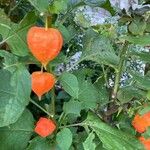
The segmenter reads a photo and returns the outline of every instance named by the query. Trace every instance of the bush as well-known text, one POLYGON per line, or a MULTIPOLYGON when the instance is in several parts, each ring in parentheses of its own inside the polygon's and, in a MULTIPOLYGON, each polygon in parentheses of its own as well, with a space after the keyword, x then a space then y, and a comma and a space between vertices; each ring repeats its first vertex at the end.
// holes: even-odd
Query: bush
POLYGON ((149 51, 150 41, 150 12, 149 1, 131 1, 97 0, 24 0, 2 1, 0 3, 0 94, 0 150, 37 150, 41 149, 48 150, 52 149, 59 150, 118 150, 140 150, 145 149, 149 150, 150 144, 150 122, 149 116, 150 106, 149 102, 150 98, 150 55, 149 51))

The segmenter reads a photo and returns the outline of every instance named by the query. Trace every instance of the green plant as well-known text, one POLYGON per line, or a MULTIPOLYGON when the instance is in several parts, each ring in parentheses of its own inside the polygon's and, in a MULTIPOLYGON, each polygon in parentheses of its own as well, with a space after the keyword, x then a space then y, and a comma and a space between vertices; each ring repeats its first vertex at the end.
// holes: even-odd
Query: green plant
POLYGON ((149 51, 150 41, 150 32, 149 27, 150 17, 148 1, 140 1, 140 5, 134 5, 130 8, 130 0, 128 0, 125 6, 119 0, 122 10, 111 0, 81 0, 13 0, 12 2, 0 1, 0 57, 1 61, 0 68, 0 149, 5 150, 34 150, 41 149, 48 150, 52 149, 61 150, 123 150, 143 150, 150 136, 149 123, 143 126, 143 118, 149 119, 146 114, 150 111, 149 107, 150 75, 149 71, 150 55, 149 51), (134 129, 135 122, 139 125, 140 118, 142 129, 134 129), (40 56, 38 52, 43 52, 40 56), (140 63, 140 67, 136 64, 140 63), (35 81, 34 75, 37 77, 35 81), (39 100, 42 95, 41 102, 39 100), (53 31, 55 32, 52 37, 53 31))

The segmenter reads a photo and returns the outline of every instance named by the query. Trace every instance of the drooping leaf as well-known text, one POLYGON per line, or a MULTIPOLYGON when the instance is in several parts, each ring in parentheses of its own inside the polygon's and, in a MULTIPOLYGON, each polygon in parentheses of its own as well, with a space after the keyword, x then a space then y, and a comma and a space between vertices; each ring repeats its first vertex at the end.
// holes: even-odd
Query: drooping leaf
POLYGON ((32 114, 27 110, 25 110, 21 116, 17 121, 17 122, 6 127, 4 127, 0 128, 0 148, 3 150, 13 150, 11 149, 17 150, 21 150, 26 149, 27 146, 32 134, 34 125, 34 120, 32 114))
POLYGON ((137 82, 136 83, 139 87, 149 90, 150 88, 150 83, 149 85, 150 81, 150 78, 146 76, 142 76, 137 73, 133 72, 131 72, 129 73, 133 76, 133 80, 137 82))
POLYGON ((150 62, 150 53, 148 52, 131 52, 128 54, 132 57, 136 57, 136 59, 139 59, 145 62, 150 62))
POLYGON ((79 84, 79 98, 78 96, 79 101, 81 101, 83 106, 85 107, 83 108, 95 108, 97 104, 99 101, 99 95, 97 90, 91 82, 84 80, 83 82, 79 84))
POLYGON ((138 112, 140 115, 143 115, 149 112, 150 112, 150 109, 149 104, 148 102, 146 106, 144 106, 144 108, 139 109, 138 112))
POLYGON ((118 100, 122 103, 127 103, 133 99, 134 98, 138 98, 139 99, 143 97, 144 96, 146 96, 146 93, 145 93, 139 89, 137 88, 132 87, 134 86, 125 86, 127 87, 123 87, 118 91, 117 96, 118 100))
POLYGON ((69 102, 65 102, 63 108, 63 109, 66 114, 74 114, 78 116, 80 116, 80 112, 82 108, 82 103, 76 100, 70 100, 69 102))
POLYGON ((31 140, 29 145, 27 149, 28 150, 42 150, 40 149, 46 150, 50 150, 51 149, 50 142, 48 139, 39 137, 35 137, 35 138, 31 140))
POLYGON ((146 31, 146 32, 150 32, 150 16, 147 20, 146 31))
POLYGON ((146 131, 142 134, 143 137, 149 139, 150 137, 150 127, 148 127, 146 131))
POLYGON ((1 19, 0 26, 0 34, 1 34, 3 39, 6 39, 7 38, 9 34, 9 29, 10 31, 11 27, 13 24, 10 20, 6 15, 2 9, 0 9, 0 21, 1 19))
POLYGON ((0 50, 0 57, 3 57, 4 58, 3 65, 4 67, 3 68, 11 72, 14 72, 16 69, 18 63, 19 66, 18 58, 14 55, 13 54, 8 52, 4 50, 0 50))
POLYGON ((92 131, 88 136, 86 140, 85 140, 83 144, 84 150, 95 150, 96 146, 96 145, 93 141, 95 137, 95 135, 92 131))
POLYGON ((28 71, 23 67, 18 67, 18 69, 12 75, 9 71, 5 70, 0 70, 0 92, 0 104, 1 102, 0 109, 0 127, 6 126, 13 123, 17 121, 17 120, 21 115, 29 101, 30 97, 31 90, 30 75, 28 71))
POLYGON ((105 85, 103 84, 105 84, 104 81, 105 81, 104 78, 102 78, 100 79, 94 83, 94 85, 96 88, 98 92, 99 96, 99 101, 98 101, 100 105, 104 105, 108 103, 109 101, 109 94, 108 90, 107 90, 105 85))
POLYGON ((143 35, 144 32, 146 28, 146 22, 145 22, 143 17, 136 17, 130 24, 128 27, 129 31, 134 35, 143 35))
POLYGON ((119 58, 115 53, 111 43, 109 39, 91 30, 88 30, 86 34, 85 40, 83 46, 83 50, 84 50, 82 55, 81 58, 82 62, 84 60, 90 60, 95 62, 99 64, 104 64, 108 65, 112 67, 116 67, 118 65, 119 59, 119 58))
MULTIPOLYGON (((0 32, 3 38, 3 41, 0 43, 6 42, 9 46, 13 54, 20 56, 24 56, 28 55, 29 50, 27 46, 26 39, 27 32, 30 27, 34 24, 37 18, 37 15, 36 17, 35 12, 29 12, 23 19, 19 25, 11 22, 7 19, 7 20, 2 18, 2 22, 0 24, 0 32)), ((5 18, 7 18, 6 15, 5 18)))
POLYGON ((141 46, 146 46, 150 45, 150 35, 136 36, 131 36, 130 35, 126 36, 120 38, 128 41, 134 44, 143 45, 141 46))
POLYGON ((88 117, 83 123, 87 125, 93 129, 93 130, 97 135, 102 142, 104 147, 105 148, 111 150, 136 150, 134 149, 139 150, 144 149, 142 145, 140 143, 136 138, 136 137, 131 136, 131 135, 116 129, 106 124, 99 119, 101 118, 96 117, 95 114, 91 113, 89 113, 88 117))
POLYGON ((79 88, 79 94, 78 99, 82 104, 82 109, 86 108, 90 109, 88 108, 92 108, 92 109, 96 107, 97 103, 101 102, 100 101, 100 99, 99 95, 98 90, 95 86, 91 81, 86 79, 87 76, 91 76, 94 72, 90 69, 81 69, 78 71, 74 72, 74 73, 76 76, 78 80, 79 88))
POLYGON ((71 25, 67 27, 63 25, 58 23, 57 26, 57 27, 61 32, 63 36, 64 40, 64 43, 66 43, 70 41, 75 34, 75 30, 71 25))
POLYGON ((75 144, 76 145, 76 149, 83 150, 84 150, 83 143, 87 138, 88 134, 87 135, 86 131, 81 131, 83 132, 79 132, 74 134, 73 145, 75 144))
POLYGON ((65 13, 66 10, 67 12, 68 5, 68 1, 70 0, 55 0, 51 6, 50 7, 50 11, 53 13, 57 14, 61 13, 65 13))
POLYGON ((60 81, 65 91, 73 97, 76 98, 78 98, 79 87, 77 77, 74 75, 70 73, 65 72, 65 73, 62 74, 60 78, 60 81))
POLYGON ((104 4, 106 1, 107 0, 100 0, 102 1, 96 0, 85 0, 85 3, 88 5, 96 6, 100 6, 104 4))
POLYGON ((32 5, 36 8, 34 9, 36 9, 40 12, 47 12, 49 5, 49 0, 28 0, 31 4, 32 5))
POLYGON ((56 139, 58 146, 60 149, 61 150, 69 150, 70 147, 72 143, 72 134, 70 130, 71 129, 65 128, 63 129, 59 132, 57 134, 56 139))

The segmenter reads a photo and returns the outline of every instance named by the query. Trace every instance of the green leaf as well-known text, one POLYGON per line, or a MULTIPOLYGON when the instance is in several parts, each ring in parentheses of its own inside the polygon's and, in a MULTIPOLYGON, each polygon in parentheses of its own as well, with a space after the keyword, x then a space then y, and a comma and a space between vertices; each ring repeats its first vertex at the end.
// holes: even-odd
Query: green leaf
POLYGON ((150 45, 150 35, 136 36, 132 36, 128 35, 128 36, 121 37, 120 39, 126 40, 134 44, 143 45, 141 46, 146 46, 150 45))
POLYGON ((90 76, 90 77, 94 75, 95 73, 96 72, 92 69, 86 68, 79 68, 79 69, 74 71, 73 74, 77 77, 79 84, 85 81, 85 78, 90 76))
POLYGON ((63 129, 59 132, 57 133, 56 138, 57 143, 59 148, 61 149, 59 150, 69 150, 70 147, 72 143, 72 134, 70 130, 71 129, 65 128, 63 129))
POLYGON ((25 110, 21 116, 17 121, 17 122, 6 127, 4 127, 0 128, 0 148, 3 150, 21 150, 26 149, 27 144, 28 146, 28 141, 30 140, 33 130, 34 124, 34 120, 32 114, 27 110, 25 110))
POLYGON ((78 101, 74 100, 70 100, 69 102, 65 102, 63 106, 63 109, 66 114, 74 114, 78 116, 80 116, 80 112, 82 108, 82 103, 78 101))
POLYGON ((143 35, 144 32, 146 28, 146 23, 144 19, 142 18, 144 17, 137 17, 130 23, 129 27, 128 27, 130 32, 134 35, 143 35))
POLYGON ((96 145, 93 141, 95 137, 95 135, 92 131, 88 136, 86 140, 85 140, 83 144, 84 150, 95 150, 96 146, 96 145))
POLYGON ((109 150, 139 150, 144 149, 143 147, 137 139, 129 134, 125 133, 110 126, 100 120, 100 118, 99 118, 92 113, 89 113, 88 118, 82 123, 85 124, 92 128, 93 130, 97 135, 102 142, 104 147, 105 148, 109 150))
POLYGON ((142 76, 137 73, 133 72, 131 72, 129 73, 133 76, 133 80, 137 82, 135 83, 140 87, 145 89, 148 90, 150 89, 150 83, 149 85, 150 81, 150 78, 146 76, 142 76))
POLYGON ((150 15, 148 19, 147 19, 146 32, 150 32, 150 15))
MULTIPOLYGON (((115 9, 112 5, 111 0, 106 0, 106 3, 102 5, 102 9, 103 8, 107 10, 114 16, 116 13, 115 9)), ((113 1, 113 3, 114 3, 114 2, 113 1)))
POLYGON ((149 89, 146 95, 147 99, 150 100, 150 91, 149 89))
MULTIPOLYGON (((84 129, 83 131, 74 133, 73 144, 74 145, 76 145, 76 149, 79 150, 84 150, 83 145, 83 143, 86 139, 88 135, 86 131, 84 129)), ((74 129, 75 129, 75 128, 74 127, 74 129)))
POLYGON ((36 8, 34 9, 36 9, 40 12, 47 12, 48 10, 49 4, 49 0, 28 0, 31 4, 32 5, 36 8))
POLYGON ((55 0, 52 5, 51 5, 49 9, 51 13, 59 14, 60 13, 65 13, 65 10, 66 12, 68 5, 68 1, 70 0, 55 0))
POLYGON ((106 1, 107 0, 85 0, 85 3, 88 5, 95 6, 99 6, 103 5, 106 1))
POLYGON ((0 9, 0 21, 1 19, 0 26, 0 33, 3 37, 3 39, 7 38, 7 37, 9 33, 9 29, 10 31, 11 27, 13 24, 10 20, 6 15, 2 9, 0 9))
POLYGON ((148 102, 146 107, 145 105, 145 107, 140 109, 138 112, 140 115, 143 115, 149 112, 150 112, 150 105, 149 107, 148 102))
POLYGON ((43 150, 41 149, 46 150, 50 150, 51 149, 50 142, 48 139, 39 137, 36 137, 30 141, 30 145, 28 146, 27 150, 43 150))
POLYGON ((35 12, 36 11, 32 11, 28 13, 24 16, 24 17, 19 24, 18 28, 20 29, 24 28, 28 28, 32 25, 34 25, 36 21, 38 18, 38 17, 35 12))
POLYGON ((101 78, 96 82, 95 81, 94 85, 96 88, 98 92, 99 96, 99 101, 97 101, 101 104, 99 105, 104 105, 108 103, 109 101, 109 93, 106 88, 104 84, 105 84, 104 79, 105 78, 101 78))
POLYGON ((14 55, 13 54, 8 52, 4 50, 0 50, 0 56, 4 58, 3 65, 4 67, 3 68, 11 72, 13 72, 18 68, 16 68, 18 63, 19 66, 18 58, 14 55))
POLYGON ((90 80, 86 80, 86 77, 89 76, 93 75, 94 74, 93 70, 89 69, 81 69, 79 70, 74 72, 74 73, 77 77, 79 85, 79 94, 78 99, 82 104, 82 109, 89 108, 87 109, 92 108, 92 109, 96 107, 97 103, 101 102, 100 101, 100 98, 97 87, 94 87, 96 86, 92 84, 90 80))
POLYGON ((149 139, 150 137, 150 127, 148 127, 144 133, 142 135, 144 138, 149 139))
POLYGON ((150 53, 148 52, 137 52, 133 51, 135 52, 131 52, 128 54, 132 57, 134 57, 135 55, 136 59, 139 59, 145 62, 148 62, 149 64, 150 60, 150 53))
POLYGON ((73 97, 78 99, 78 95, 79 89, 78 81, 76 76, 70 73, 65 72, 65 73, 62 74, 60 78, 60 81, 65 91, 73 97))
POLYGON ((0 92, 0 104, 1 102, 0 109, 0 127, 6 126, 13 123, 17 121, 17 120, 21 115, 29 101, 30 97, 31 90, 30 75, 28 71, 25 68, 21 67, 12 75, 9 71, 5 70, 0 70, 0 92))
POLYGON ((81 84, 80 82, 79 89, 79 98, 78 96, 79 101, 81 101, 84 108, 95 108, 97 104, 99 101, 99 94, 97 90, 92 83, 85 80, 85 82, 84 80, 81 84))
POLYGON ((91 30, 88 30, 86 34, 85 40, 83 46, 83 53, 81 57, 81 61, 85 60, 89 60, 94 61, 99 64, 105 64, 115 68, 118 64, 119 60, 119 58, 115 53, 111 43, 109 39, 91 30))
POLYGON ((136 88, 135 88, 132 86, 127 86, 122 88, 118 91, 117 96, 118 99, 122 104, 127 103, 133 99, 134 98, 138 98, 139 99, 143 97, 144 95, 144 93, 140 90, 136 88))
POLYGON ((13 54, 20 56, 24 56, 28 55, 29 50, 26 42, 26 37, 28 29, 34 24, 37 18, 37 17, 34 12, 29 12, 23 19, 19 25, 17 24, 2 20, 2 22, 0 24, 0 32, 3 38, 3 41, 1 43, 7 42, 13 54))
POLYGON ((66 28, 63 24, 57 23, 56 25, 57 27, 61 32, 63 36, 65 44, 66 43, 68 43, 72 38, 75 34, 75 30, 74 27, 71 26, 71 25, 67 27, 66 28))

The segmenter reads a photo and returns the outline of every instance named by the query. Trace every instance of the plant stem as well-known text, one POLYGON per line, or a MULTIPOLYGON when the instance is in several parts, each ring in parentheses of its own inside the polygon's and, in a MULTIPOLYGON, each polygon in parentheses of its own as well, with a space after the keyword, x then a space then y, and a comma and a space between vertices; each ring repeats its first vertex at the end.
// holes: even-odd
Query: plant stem
MULTIPOLYGON (((55 90, 55 86, 51 89, 50 93, 51 91, 51 100, 49 106, 49 111, 52 117, 56 116, 55 115, 55 103, 56 99, 55 90)), ((47 69, 48 72, 53 73, 53 70, 51 66, 50 65, 47 69)))
POLYGON ((120 81, 122 73, 124 61, 125 61, 126 54, 128 47, 128 42, 125 42, 125 43, 120 54, 120 59, 118 67, 119 68, 115 70, 116 72, 115 82, 114 89, 112 95, 112 99, 116 100, 114 99, 116 99, 118 90, 120 85, 120 81))
POLYGON ((31 99, 30 98, 30 102, 36 106, 41 110, 47 114, 48 116, 52 117, 50 113, 45 110, 44 108, 39 105, 34 101, 31 99))
POLYGON ((50 106, 51 110, 50 110, 53 118, 55 115, 55 96, 56 98, 55 91, 55 87, 53 87, 51 91, 51 101, 50 106))
POLYGON ((103 64, 102 67, 103 72, 106 85, 107 89, 109 86, 107 79, 107 71, 106 73, 105 69, 103 64))
POLYGON ((59 121, 59 125, 61 125, 63 121, 66 116, 66 115, 63 111, 59 118, 58 123, 59 121))
POLYGON ((13 11, 19 6, 22 1, 23 0, 19 0, 21 1, 18 1, 16 5, 14 7, 10 8, 9 12, 8 13, 8 17, 10 17, 12 11, 13 11))
POLYGON ((49 25, 48 20, 48 16, 46 16, 45 21, 45 29, 47 32, 49 25))
POLYGON ((46 15, 45 20, 45 28, 47 31, 50 26, 51 28, 52 20, 52 15, 46 15))
POLYGON ((73 124, 62 126, 58 127, 61 128, 66 128, 70 127, 83 126, 85 124, 83 123, 76 123, 78 124, 73 124))

